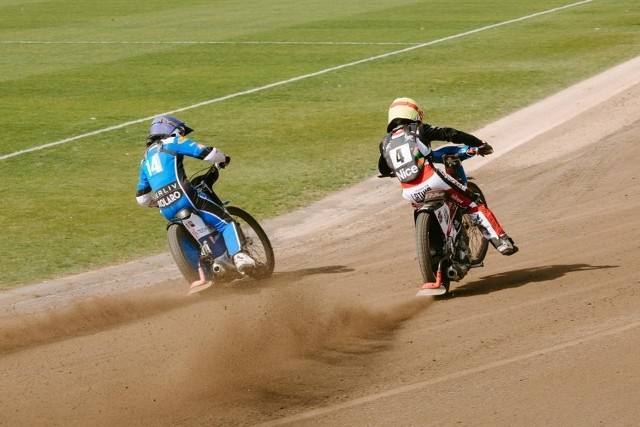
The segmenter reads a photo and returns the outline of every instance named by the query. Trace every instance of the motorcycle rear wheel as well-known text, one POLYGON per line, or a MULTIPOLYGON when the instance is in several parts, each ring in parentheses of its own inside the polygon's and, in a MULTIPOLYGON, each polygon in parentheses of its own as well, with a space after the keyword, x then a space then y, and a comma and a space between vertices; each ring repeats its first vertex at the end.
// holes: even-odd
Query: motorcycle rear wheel
MULTIPOLYGON (((436 275, 439 264, 445 254, 445 242, 444 237, 438 223, 430 212, 418 212, 415 220, 416 234, 416 245, 418 262, 424 283, 430 282, 432 283, 436 281, 436 275)), ((444 274, 442 277, 442 284, 448 291, 449 287, 449 280, 444 274)))
POLYGON ((200 246, 198 243, 184 226, 180 224, 172 224, 168 227, 167 234, 170 252, 178 268, 186 280, 191 283, 199 279, 198 267, 198 263, 200 256, 200 246))
POLYGON ((242 249, 248 253, 257 262, 257 268, 252 268, 245 273, 251 277, 257 279, 264 279, 270 277, 273 272, 275 264, 275 258, 273 249, 269 239, 266 233, 256 219, 255 219, 247 212, 237 207, 231 206, 226 208, 238 226, 242 249))
MULTIPOLYGON (((469 238, 468 247, 469 245, 469 258, 472 265, 482 263, 487 253, 489 242, 483 235, 482 231, 472 220, 468 214, 463 214, 463 225, 469 238)), ((468 190, 479 195, 480 200, 486 205, 486 200, 478 185, 473 182, 468 182, 467 185, 468 190)))

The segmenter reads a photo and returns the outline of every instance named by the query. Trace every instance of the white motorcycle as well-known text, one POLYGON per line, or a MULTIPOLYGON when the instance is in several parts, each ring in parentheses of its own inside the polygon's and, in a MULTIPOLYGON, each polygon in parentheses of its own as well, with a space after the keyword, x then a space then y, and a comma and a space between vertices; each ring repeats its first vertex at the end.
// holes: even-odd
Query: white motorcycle
MULTIPOLYGON (((452 281, 461 281, 471 269, 483 266, 489 243, 483 236, 482 232, 465 210, 448 197, 444 191, 431 191, 426 194, 424 203, 415 212, 415 226, 417 249, 417 258, 425 285, 418 293, 417 296, 442 295, 448 293, 452 281)), ((476 152, 470 146, 448 147, 434 151, 434 161, 444 164, 446 172, 468 187, 468 190, 475 194, 478 202, 486 203, 483 193, 474 182, 469 181, 462 166, 462 160, 475 156, 476 152)))

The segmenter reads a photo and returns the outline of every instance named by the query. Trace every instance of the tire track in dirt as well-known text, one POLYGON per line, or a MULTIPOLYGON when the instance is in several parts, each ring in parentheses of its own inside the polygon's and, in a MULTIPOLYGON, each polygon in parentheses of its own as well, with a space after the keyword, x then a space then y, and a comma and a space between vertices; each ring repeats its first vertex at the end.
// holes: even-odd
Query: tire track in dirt
POLYGON ((540 349, 513 357, 503 359, 483 365, 463 370, 439 377, 389 390, 379 393, 361 397, 350 401, 331 406, 304 412, 292 416, 254 425, 258 427, 272 427, 285 425, 307 420, 320 416, 350 408, 374 402, 378 400, 403 394, 417 391, 436 384, 457 379, 507 365, 517 363, 567 349, 591 341, 625 333, 640 328, 640 319, 636 319, 630 322, 603 329, 597 332, 556 345, 540 349))

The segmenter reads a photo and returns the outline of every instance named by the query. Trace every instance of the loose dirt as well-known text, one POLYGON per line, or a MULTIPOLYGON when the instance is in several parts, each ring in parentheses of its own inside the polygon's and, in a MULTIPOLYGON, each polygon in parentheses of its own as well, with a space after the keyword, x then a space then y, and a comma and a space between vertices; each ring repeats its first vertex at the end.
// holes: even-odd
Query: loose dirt
POLYGON ((277 265, 273 277, 263 282, 241 281, 187 297, 187 287, 167 254, 120 266, 0 293, 0 425, 96 426, 129 425, 183 426, 256 425, 377 425, 491 425, 634 426, 640 424, 640 300, 638 258, 640 251, 640 222, 636 214, 640 206, 640 57, 473 133, 492 142, 496 154, 467 163, 501 223, 521 248, 512 258, 489 252, 483 268, 474 270, 443 299, 415 298, 420 282, 415 253, 411 208, 401 199, 397 182, 375 177, 302 210, 264 223, 276 249, 277 265))

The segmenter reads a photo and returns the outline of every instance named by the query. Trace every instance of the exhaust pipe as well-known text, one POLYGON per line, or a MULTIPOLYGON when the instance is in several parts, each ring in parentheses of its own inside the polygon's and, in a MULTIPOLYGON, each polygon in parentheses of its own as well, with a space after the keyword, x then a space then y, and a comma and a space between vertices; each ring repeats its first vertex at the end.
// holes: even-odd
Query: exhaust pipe
POLYGON ((463 265, 457 264, 452 264, 447 270, 447 277, 451 280, 458 281, 462 279, 466 274, 467 273, 467 269, 463 265))

